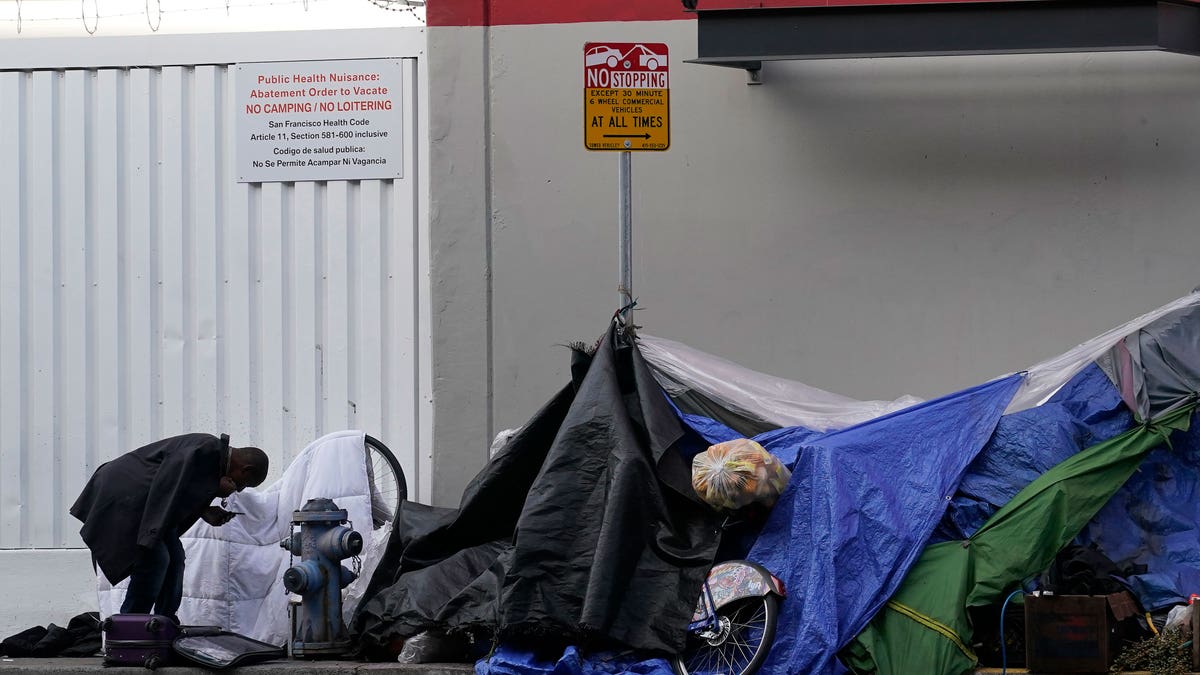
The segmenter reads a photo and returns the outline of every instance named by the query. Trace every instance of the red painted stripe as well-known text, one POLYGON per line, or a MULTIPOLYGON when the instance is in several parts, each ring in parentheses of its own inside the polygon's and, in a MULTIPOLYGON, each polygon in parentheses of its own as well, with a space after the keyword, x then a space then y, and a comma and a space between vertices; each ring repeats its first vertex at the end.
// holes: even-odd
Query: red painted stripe
POLYGON ((691 20, 695 15, 685 10, 680 0, 429 0, 426 13, 427 25, 434 26, 529 25, 536 24, 623 21, 691 20))
MULTIPOLYGON (((656 21, 693 19, 695 14, 684 10, 681 0, 429 0, 426 15, 427 24, 433 26, 528 25, 566 23, 619 21, 656 21)), ((1041 0, 698 0, 700 9, 739 9, 781 7, 806 7, 940 4, 994 1, 1015 2, 1037 2, 1041 0)))
POLYGON ((426 6, 426 21, 428 26, 479 26, 486 25, 484 20, 486 15, 485 6, 489 0, 431 0, 426 6))
POLYGON ((869 6, 894 5, 950 4, 965 4, 983 2, 1035 2, 1039 0, 700 0, 699 9, 737 9, 791 7, 869 6))

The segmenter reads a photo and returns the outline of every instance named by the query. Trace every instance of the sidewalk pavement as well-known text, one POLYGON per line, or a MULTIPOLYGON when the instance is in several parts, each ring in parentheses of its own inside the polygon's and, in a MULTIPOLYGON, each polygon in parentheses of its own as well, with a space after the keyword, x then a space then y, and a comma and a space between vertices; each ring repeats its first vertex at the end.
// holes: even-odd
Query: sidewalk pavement
MULTIPOLYGON (((281 675, 286 672, 295 675, 473 675, 473 664, 424 664, 370 663, 345 661, 295 660, 280 660, 222 671, 232 675, 281 675)), ((99 657, 93 658, 11 659, 0 657, 0 675, 73 675, 77 674, 96 675, 148 675, 146 669, 129 667, 104 667, 99 657)), ((212 675, 215 671, 189 666, 160 668, 156 673, 167 675, 212 675)), ((1003 671, 999 668, 982 668, 976 671, 976 675, 998 675, 1003 671)), ((1011 668, 1006 671, 1010 675, 1028 674, 1029 670, 1011 668)), ((1150 673, 1136 672, 1122 675, 1150 675, 1150 673)))
MULTIPOLYGON (((294 660, 279 660, 222 671, 231 675, 281 675, 286 672, 295 675, 473 675, 474 664, 425 664, 371 663, 347 661, 294 660)), ((0 658, 0 675, 73 675, 77 674, 98 675, 148 675, 145 668, 103 666, 99 657, 91 658, 56 658, 44 659, 26 658, 20 659, 0 658)), ((212 675, 215 671, 193 666, 173 666, 157 669, 164 675, 212 675)), ((1003 671, 999 668, 981 668, 975 671, 976 675, 1000 675, 1003 671)), ((1008 675, 1026 675, 1031 671, 1021 668, 1008 668, 1008 675)), ((1121 675, 1152 675, 1144 671, 1132 671, 1121 675)))
MULTIPOLYGON (((470 675, 474 672, 473 664, 424 664, 370 663, 346 661, 297 660, 279 660, 223 671, 224 673, 244 675, 282 675, 286 673, 294 675, 470 675)), ((80 674, 99 675, 147 675, 147 669, 128 667, 104 667, 99 656, 94 658, 0 659, 0 675, 69 675, 80 674)), ((161 668, 157 671, 169 675, 212 675, 213 671, 198 667, 182 666, 161 668)))

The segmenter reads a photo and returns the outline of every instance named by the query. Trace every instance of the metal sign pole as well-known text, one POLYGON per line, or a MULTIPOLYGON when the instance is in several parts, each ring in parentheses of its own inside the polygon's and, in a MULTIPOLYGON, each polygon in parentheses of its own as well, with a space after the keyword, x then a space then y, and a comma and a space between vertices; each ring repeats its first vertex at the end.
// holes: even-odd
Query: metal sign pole
POLYGON ((584 46, 584 96, 583 119, 585 148, 590 151, 619 151, 619 307, 625 308, 633 305, 632 276, 632 231, 631 158, 634 151, 666 151, 670 145, 669 72, 669 51, 666 43, 638 43, 586 42, 584 46))
POLYGON ((620 295, 620 301, 618 307, 626 307, 632 303, 632 216, 631 193, 631 151, 621 151, 619 158, 619 217, 620 231, 619 242, 620 276, 618 288, 620 295))

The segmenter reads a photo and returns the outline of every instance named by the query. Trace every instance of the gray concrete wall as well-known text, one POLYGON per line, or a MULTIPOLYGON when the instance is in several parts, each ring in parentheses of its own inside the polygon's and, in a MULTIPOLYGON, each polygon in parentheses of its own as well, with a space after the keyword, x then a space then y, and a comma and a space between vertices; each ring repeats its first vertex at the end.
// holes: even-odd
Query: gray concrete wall
POLYGON ((95 611, 97 606, 96 579, 92 571, 90 553, 85 549, 27 549, 23 550, 0 550, 0 595, 4 607, 0 614, 0 640, 32 626, 46 626, 49 622, 65 627, 71 618, 83 612, 95 611))
MULTIPOLYGON (((478 174, 436 176, 433 192, 477 201, 470 233, 491 235, 481 242, 443 233, 443 244, 466 245, 466 259, 489 260, 491 312, 478 308, 480 270, 434 267, 434 308, 471 297, 470 310, 443 314, 435 368, 469 350, 473 373, 479 373, 483 334, 490 342, 492 407, 486 410, 476 381, 441 379, 435 456, 471 445, 446 471, 465 469, 482 454, 489 432, 522 423, 567 377, 567 352, 557 344, 599 336, 617 303, 616 154, 586 152, 582 146, 582 46, 585 41, 664 41, 671 46, 672 147, 668 152, 634 155, 634 291, 644 309, 636 315, 645 332, 673 338, 752 367, 858 398, 940 395, 1031 364, 1190 291, 1199 282, 1200 178, 1200 58, 1154 53, 995 56, 767 63, 763 86, 747 86, 744 72, 682 63, 695 55, 695 24, 676 22, 493 27, 487 40, 487 69, 442 103, 470 106, 487 90, 490 151, 486 197, 478 195, 478 174), (479 209, 491 212, 485 228, 479 209)), ((433 143, 433 156, 449 163, 479 161, 478 119, 456 109, 455 118, 473 120, 433 143)), ((456 29, 466 51, 483 29, 456 29)), ((431 48, 433 62, 450 57, 431 48)))
POLYGON ((489 261, 491 236, 487 203, 488 166, 485 145, 488 104, 485 82, 486 45, 484 29, 442 27, 428 29, 430 137, 430 253, 434 419, 433 503, 445 506, 456 505, 467 481, 486 461, 490 424, 490 343, 489 326, 490 290, 489 261))

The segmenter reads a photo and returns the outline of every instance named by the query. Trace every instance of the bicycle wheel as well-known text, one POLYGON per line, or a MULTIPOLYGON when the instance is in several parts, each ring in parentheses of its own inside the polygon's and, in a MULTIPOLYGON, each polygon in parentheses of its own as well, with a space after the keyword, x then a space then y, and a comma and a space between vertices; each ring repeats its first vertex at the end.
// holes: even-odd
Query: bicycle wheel
POLYGON ((407 498, 407 486, 402 468, 394 455, 387 446, 377 439, 367 435, 365 439, 366 460, 368 480, 371 488, 372 516, 373 527, 377 529, 394 520, 401 502, 407 498))
POLYGON ((762 665, 772 644, 776 629, 778 606, 776 597, 772 595, 741 600, 721 608, 717 613, 719 627, 711 631, 689 633, 683 653, 675 657, 673 665, 678 675, 752 675, 762 665))

